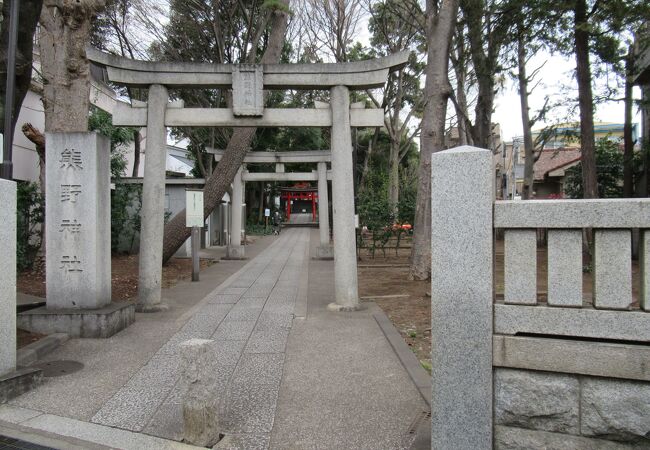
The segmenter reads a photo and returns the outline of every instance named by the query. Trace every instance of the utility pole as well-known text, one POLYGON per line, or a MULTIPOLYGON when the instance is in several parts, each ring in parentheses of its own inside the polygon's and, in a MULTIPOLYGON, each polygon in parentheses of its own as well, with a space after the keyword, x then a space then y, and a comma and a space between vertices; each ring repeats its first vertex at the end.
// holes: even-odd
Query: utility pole
POLYGON ((17 37, 19 13, 19 0, 10 0, 9 34, 6 63, 7 67, 4 125, 3 148, 3 160, 0 177, 9 180, 13 178, 12 148, 14 131, 13 126, 13 116, 15 81, 16 49, 17 45, 17 37))

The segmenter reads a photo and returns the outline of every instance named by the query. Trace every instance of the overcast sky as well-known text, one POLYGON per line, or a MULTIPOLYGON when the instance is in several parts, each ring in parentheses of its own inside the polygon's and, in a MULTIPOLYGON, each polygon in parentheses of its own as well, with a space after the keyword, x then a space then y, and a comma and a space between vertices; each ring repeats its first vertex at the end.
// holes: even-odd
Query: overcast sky
MULTIPOLYGON (((544 51, 540 51, 536 56, 532 58, 527 68, 529 73, 546 62, 540 71, 536 79, 541 81, 529 98, 530 113, 532 117, 544 104, 545 96, 551 96, 552 100, 571 105, 571 97, 577 100, 577 85, 573 77, 575 66, 574 60, 558 56, 553 56, 544 51), (568 86, 573 89, 569 94, 563 91, 562 86, 568 86), (563 98, 569 98, 566 103, 563 98)), ((513 137, 523 136, 520 103, 518 91, 518 83, 507 75, 503 88, 499 90, 495 100, 495 110, 491 121, 501 124, 502 140, 511 141, 513 137)), ((624 107, 623 102, 609 102, 596 106, 595 121, 624 123, 624 107)), ((365 46, 369 46, 370 35, 367 24, 367 16, 359 23, 357 39, 365 46)), ((533 127, 539 128, 566 120, 566 110, 558 109, 549 119, 546 123, 540 122, 533 127)), ((635 106, 633 121, 640 124, 641 117, 635 106)), ((640 98, 640 90, 635 87, 634 98, 640 98)), ((574 121, 579 121, 577 108, 575 114, 570 118, 574 121)), ((473 114, 473 105, 469 110, 470 118, 473 114)), ((449 112, 454 113, 450 104, 449 112)), ((640 131, 640 125, 636 127, 640 131)))
MULTIPOLYGON (((537 110, 543 106, 545 95, 550 95, 557 99, 562 99, 561 85, 573 86, 572 96, 577 99, 577 86, 573 77, 573 72, 575 68, 575 61, 558 56, 552 56, 544 52, 539 54, 531 62, 529 71, 537 67, 546 60, 548 60, 537 77, 543 81, 532 94, 530 100, 531 116, 537 110)), ((508 142, 515 136, 523 135, 522 129, 520 101, 518 91, 518 83, 508 80, 504 89, 500 91, 496 98, 493 122, 501 124, 502 138, 508 142)), ((623 102, 609 102, 597 106, 595 114, 595 121, 624 123, 624 107, 623 102)), ((634 122, 639 123, 641 118, 635 106, 634 115, 634 122)), ((639 99, 640 95, 639 88, 635 88, 634 96, 639 99)), ((564 115, 558 111, 556 116, 559 121, 564 115)), ((577 110, 573 120, 578 121, 577 110)), ((535 128, 545 125, 540 123, 535 128)))

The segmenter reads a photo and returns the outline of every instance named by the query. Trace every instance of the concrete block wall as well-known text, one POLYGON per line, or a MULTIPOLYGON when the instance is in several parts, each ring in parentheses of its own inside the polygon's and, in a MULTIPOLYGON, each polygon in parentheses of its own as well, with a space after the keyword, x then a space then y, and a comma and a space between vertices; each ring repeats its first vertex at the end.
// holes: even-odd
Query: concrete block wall
POLYGON ((494 404, 495 448, 587 448, 598 449, 621 448, 650 448, 650 382, 515 369, 497 368, 494 372, 494 404))

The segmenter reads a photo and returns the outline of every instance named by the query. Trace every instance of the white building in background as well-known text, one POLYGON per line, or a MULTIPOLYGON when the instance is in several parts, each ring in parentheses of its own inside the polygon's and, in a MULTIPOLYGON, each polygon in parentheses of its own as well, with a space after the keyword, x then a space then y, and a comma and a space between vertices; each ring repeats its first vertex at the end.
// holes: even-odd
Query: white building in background
MULTIPOLYGON (((40 131, 44 131, 45 114, 42 99, 43 86, 39 80, 34 79, 19 112, 13 143, 13 175, 15 180, 20 181, 39 182, 39 159, 34 144, 25 137, 21 129, 23 124, 30 123, 40 131)), ((166 188, 166 211, 172 215, 184 209, 185 194, 185 187, 203 188, 204 179, 197 179, 189 176, 194 164, 185 148, 173 145, 167 145, 166 171, 174 172, 175 177, 167 179, 166 188)), ((221 206, 217 208, 207 220, 202 239, 202 246, 225 245, 228 238, 227 219, 229 212, 229 197, 227 193, 223 198, 221 206)), ((90 103, 98 108, 112 114, 117 103, 124 100, 118 99, 115 93, 107 84, 91 78, 90 103)), ((131 183, 142 183, 136 178, 132 178, 134 159, 134 142, 119 149, 126 159, 127 163, 123 176, 131 183)), ((140 147, 140 160, 138 170, 138 177, 143 177, 146 160, 146 128, 142 128, 140 132, 142 139, 140 147)), ((179 249, 176 256, 186 256, 190 254, 189 238, 185 245, 179 249)), ((34 66, 39 67, 40 63, 38 54, 34 53, 34 66)), ((137 245, 133 248, 123 248, 123 250, 137 250, 137 245)))
MULTIPOLYGON (((42 85, 36 81, 32 81, 32 87, 27 94, 20 110, 14 136, 13 150, 14 180, 38 182, 39 176, 39 161, 34 144, 25 137, 21 130, 23 124, 30 123, 40 131, 44 131, 44 107, 41 99, 42 85)), ((115 94, 109 87, 102 83, 92 80, 91 85, 90 99, 92 105, 112 114, 116 103, 123 100, 116 99, 115 94)), ((167 170, 182 173, 189 177, 193 164, 186 149, 172 145, 168 145, 167 152, 167 170)), ((127 161, 127 166, 123 175, 128 176, 132 175, 134 157, 134 144, 132 142, 120 150, 124 155, 127 161)), ((144 162, 146 158, 146 127, 140 131, 143 138, 141 145, 141 152, 138 176, 143 176, 144 170, 144 162)))

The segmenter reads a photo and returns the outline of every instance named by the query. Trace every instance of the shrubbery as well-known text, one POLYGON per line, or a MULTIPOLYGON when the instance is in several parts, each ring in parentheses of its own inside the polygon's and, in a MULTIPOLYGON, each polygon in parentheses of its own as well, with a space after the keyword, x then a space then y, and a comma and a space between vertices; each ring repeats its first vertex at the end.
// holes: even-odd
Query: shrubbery
POLYGON ((17 266, 18 270, 26 270, 32 268, 37 255, 42 243, 44 218, 44 200, 39 187, 38 183, 22 182, 17 182, 17 266))
MULTIPOLYGON (((607 139, 601 139, 596 142, 596 150, 595 152, 598 188, 598 198, 619 198, 623 196, 623 179, 624 157, 618 143, 607 139)), ((582 166, 580 162, 566 171, 564 190, 567 197, 572 198, 583 198, 582 171, 582 166)), ((635 159, 641 156, 635 155, 635 159)), ((635 168, 638 164, 635 161, 635 168)))

